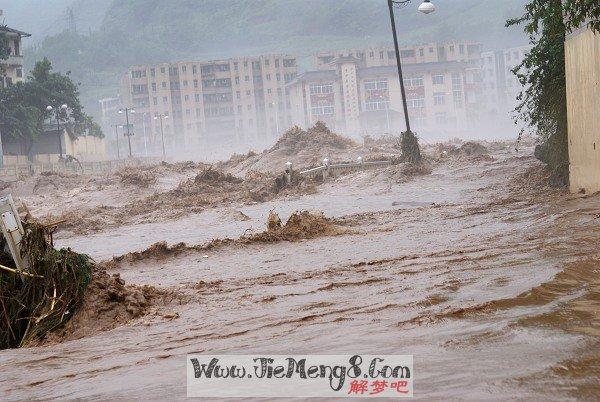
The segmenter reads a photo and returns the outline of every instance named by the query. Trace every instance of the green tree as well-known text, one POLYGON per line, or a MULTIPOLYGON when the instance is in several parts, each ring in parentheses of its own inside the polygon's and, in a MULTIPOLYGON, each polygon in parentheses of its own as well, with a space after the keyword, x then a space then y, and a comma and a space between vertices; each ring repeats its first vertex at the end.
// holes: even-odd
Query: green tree
MULTIPOLYGON (((10 48, 8 35, 4 32, 1 31, 3 26, 0 25, 0 62, 3 60, 7 60, 10 55, 11 52, 11 48, 10 48)), ((0 78, 4 76, 5 74, 5 69, 2 63, 0 63, 0 78)))
POLYGON ((507 21, 507 26, 524 24, 524 31, 528 34, 533 47, 520 65, 516 66, 513 72, 525 88, 518 97, 519 103, 516 109, 519 119, 535 130, 541 141, 535 152, 537 158, 546 163, 551 172, 551 181, 557 185, 567 185, 569 174, 567 113, 564 43, 567 33, 587 23, 595 32, 600 31, 600 3, 596 0, 532 0, 525 8, 524 16, 507 21))
POLYGON ((66 126, 71 128, 76 136, 87 133, 94 136, 103 137, 102 131, 92 118, 84 113, 79 98, 78 86, 71 79, 68 73, 64 75, 59 73, 52 72, 52 64, 45 58, 36 64, 25 82, 20 82, 0 90, 0 123, 2 127, 3 135, 9 135, 15 138, 21 138, 25 147, 25 151, 29 153, 34 142, 43 131, 43 125, 46 120, 56 118, 55 112, 64 104, 68 105, 70 113, 59 112, 59 120, 66 126), (46 111, 47 106, 52 106, 54 111, 46 111))

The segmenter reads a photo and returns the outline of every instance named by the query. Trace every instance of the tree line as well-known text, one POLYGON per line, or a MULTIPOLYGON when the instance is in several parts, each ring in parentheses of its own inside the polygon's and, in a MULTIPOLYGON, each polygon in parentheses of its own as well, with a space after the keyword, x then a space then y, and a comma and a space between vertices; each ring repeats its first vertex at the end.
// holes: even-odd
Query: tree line
POLYGON ((567 185, 569 177, 568 135, 565 58, 565 40, 567 35, 577 29, 588 26, 596 33, 600 33, 600 0, 533 0, 525 6, 525 13, 520 17, 507 21, 507 26, 522 25, 533 47, 521 63, 513 71, 524 88, 518 97, 519 103, 516 109, 517 119, 522 121, 538 135, 541 141, 535 152, 537 158, 546 164, 550 170, 552 182, 557 185, 567 185))
MULTIPOLYGON (((44 132, 44 122, 58 118, 62 125, 69 128, 76 137, 85 134, 100 137, 104 137, 101 128, 91 117, 85 113, 79 99, 79 93, 78 84, 74 83, 70 77, 70 73, 63 74, 54 72, 50 61, 45 57, 42 61, 37 62, 25 81, 12 84, 0 89, 0 128, 2 135, 24 140, 29 151, 35 140, 44 132), (68 105, 68 111, 64 111, 59 107, 64 104, 68 105), (52 106, 53 110, 47 110, 47 106, 52 106)), ((10 53, 7 35, 0 32, 0 61, 8 59, 10 53)), ((4 77, 7 73, 0 62, 0 77, 4 77)))

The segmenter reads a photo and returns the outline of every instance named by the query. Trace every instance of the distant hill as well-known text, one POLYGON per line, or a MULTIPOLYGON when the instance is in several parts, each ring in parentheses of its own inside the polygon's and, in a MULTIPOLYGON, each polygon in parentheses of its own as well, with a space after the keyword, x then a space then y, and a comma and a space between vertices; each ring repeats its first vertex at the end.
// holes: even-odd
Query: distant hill
MULTIPOLYGON (((125 69, 132 64, 185 59, 209 59, 242 54, 258 54, 266 52, 286 52, 306 56, 318 50, 368 46, 391 43, 391 34, 386 0, 120 0, 74 0, 71 5, 94 7, 98 14, 90 18, 91 31, 78 26, 78 32, 64 32, 48 36, 27 52, 28 65, 45 56, 49 57, 60 70, 71 70, 74 78, 82 83, 82 94, 85 105, 94 106, 98 98, 115 94, 119 78, 125 69)), ((455 39, 469 39, 481 41, 488 48, 499 48, 524 43, 525 39, 518 29, 504 29, 506 19, 522 14, 525 0, 435 0, 438 11, 431 15, 421 15, 416 10, 420 0, 416 0, 410 6, 397 10, 397 22, 400 40, 405 43, 417 43, 455 39)), ((68 0, 46 0, 47 3, 68 4, 68 0)), ((84 7, 75 15, 83 19, 83 9, 89 13, 91 9, 84 7)), ((39 3, 43 0, 19 0, 25 3, 39 3)))
POLYGON ((73 12, 73 18, 76 28, 81 32, 87 33, 98 29, 108 8, 114 0, 0 0, 0 9, 4 11, 4 18, 5 23, 32 34, 31 43, 39 42, 47 36, 58 34, 69 27, 67 10, 71 8, 73 12))

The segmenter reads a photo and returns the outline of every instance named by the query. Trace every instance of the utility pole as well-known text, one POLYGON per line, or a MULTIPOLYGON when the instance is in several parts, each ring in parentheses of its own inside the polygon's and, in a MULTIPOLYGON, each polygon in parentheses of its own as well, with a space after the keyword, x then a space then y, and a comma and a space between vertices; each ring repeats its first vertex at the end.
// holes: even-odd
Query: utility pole
POLYGON ((169 117, 168 115, 160 114, 156 116, 155 115, 154 120, 160 120, 161 135, 162 143, 162 150, 163 160, 164 160, 166 155, 165 146, 164 136, 163 123, 163 119, 167 119, 169 117))
POLYGON ((72 8, 69 8, 67 11, 67 15, 68 21, 69 31, 73 33, 76 33, 77 31, 74 13, 72 8))
POLYGON ((114 125, 115 129, 116 144, 117 148, 117 159, 120 159, 119 139, 118 131, 118 127, 122 127, 123 126, 116 124, 118 125, 114 125))
POLYGON ((144 148, 144 152, 146 157, 148 157, 147 139, 146 130, 146 125, 145 118, 148 113, 147 112, 143 112, 145 113, 142 113, 142 120, 143 132, 144 148))
POLYGON ((268 104, 272 107, 275 107, 276 127, 276 136, 278 136, 280 131, 279 120, 279 103, 271 102, 268 104))
POLYGON ((119 110, 119 114, 125 113, 126 117, 126 125, 127 131, 126 135, 128 139, 129 155, 130 159, 132 157, 131 138, 131 137, 135 134, 130 132, 129 113, 135 113, 135 110, 131 108, 125 108, 119 110))

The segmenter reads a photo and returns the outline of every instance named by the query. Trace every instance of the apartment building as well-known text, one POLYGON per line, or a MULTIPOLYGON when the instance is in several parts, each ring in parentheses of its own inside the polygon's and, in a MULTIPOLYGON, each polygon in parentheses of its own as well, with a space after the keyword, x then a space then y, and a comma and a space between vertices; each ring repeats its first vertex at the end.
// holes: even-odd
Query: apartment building
POLYGON ((168 63, 131 67, 121 82, 121 101, 123 105, 132 107, 137 111, 132 117, 138 134, 140 125, 148 130, 147 139, 154 144, 160 136, 160 121, 153 117, 161 115, 168 116, 163 122, 165 141, 168 148, 184 148, 195 147, 207 142, 239 142, 268 141, 277 136, 278 132, 291 123, 291 104, 286 93, 286 84, 294 80, 298 71, 297 62, 294 56, 275 54, 255 57, 241 57, 224 60, 168 63))
POLYGON ((501 50, 484 52, 481 54, 482 62, 483 87, 485 93, 484 100, 489 118, 498 119, 508 119, 510 113, 518 104, 517 97, 523 88, 512 71, 516 67, 521 64, 525 56, 531 49, 531 45, 514 47, 501 50))
MULTIPOLYGON (((432 43, 416 45, 412 45, 400 47, 400 56, 403 65, 453 61, 460 62, 478 64, 481 58, 482 44, 471 41, 450 41, 442 43, 432 43)), ((396 66, 396 54, 393 47, 372 47, 364 49, 350 49, 317 53, 314 57, 314 65, 317 70, 329 70, 333 60, 337 58, 348 57, 356 58, 358 67, 362 68, 388 66, 396 66)))
MULTIPOLYGON (((292 119, 294 123, 304 127, 309 126, 320 120, 325 122, 335 129, 354 136, 404 131, 405 126, 401 94, 396 64, 387 61, 381 65, 369 65, 361 55, 370 58, 370 50, 365 51, 360 51, 358 57, 341 52, 342 56, 335 57, 328 65, 318 64, 319 69, 302 74, 288 86, 292 104, 292 119)), ((474 53, 473 59, 424 61, 403 64, 404 78, 409 114, 414 131, 455 133, 466 130, 477 114, 477 107, 481 94, 480 68, 472 62, 476 60, 474 53)), ((326 56, 322 53, 316 56, 318 60, 326 56)), ((440 46, 432 46, 434 50, 439 52, 440 46)), ((424 51, 429 51, 429 47, 423 47, 424 51)))
MULTIPOLYGON (((0 25, 0 35, 4 35, 7 37, 10 50, 10 54, 7 60, 0 60, 1 69, 0 70, 0 87, 5 87, 14 83, 22 81, 24 77, 23 68, 22 42, 22 38, 30 37, 32 35, 6 26, 0 25)), ((2 15, 1 10, 0 11, 0 15, 2 15)))

